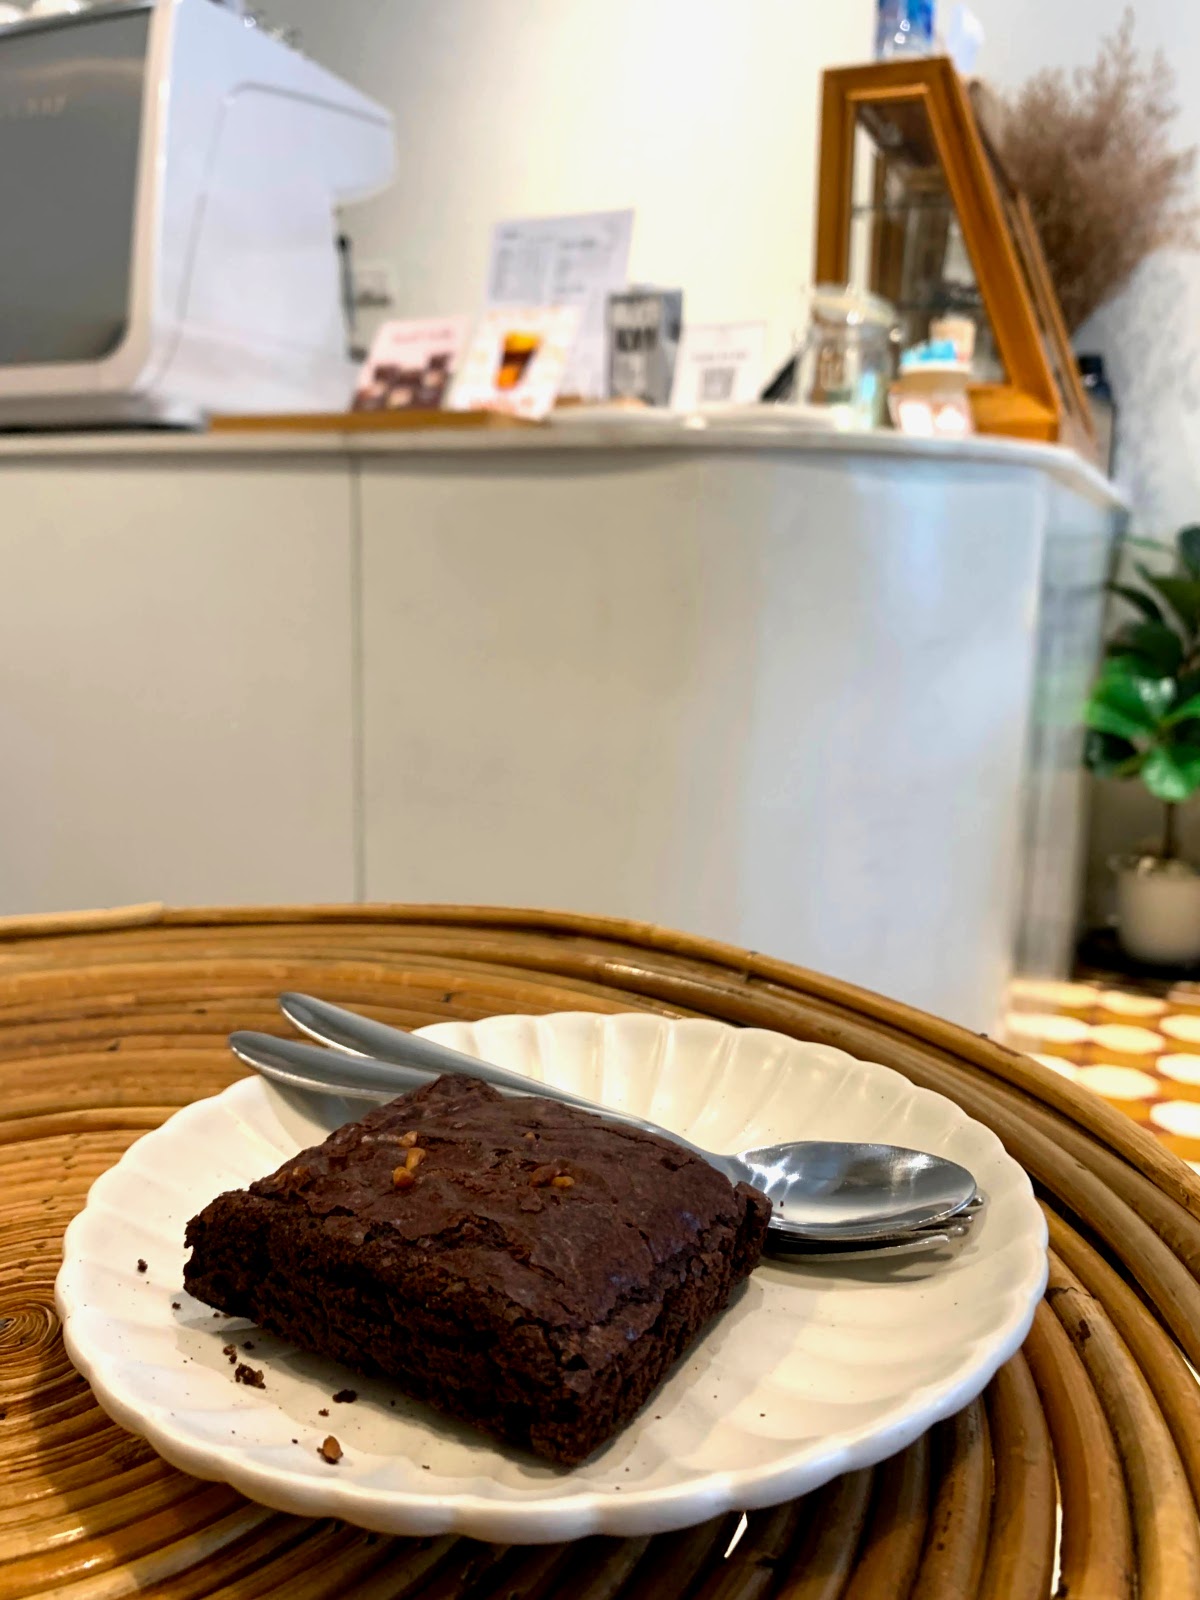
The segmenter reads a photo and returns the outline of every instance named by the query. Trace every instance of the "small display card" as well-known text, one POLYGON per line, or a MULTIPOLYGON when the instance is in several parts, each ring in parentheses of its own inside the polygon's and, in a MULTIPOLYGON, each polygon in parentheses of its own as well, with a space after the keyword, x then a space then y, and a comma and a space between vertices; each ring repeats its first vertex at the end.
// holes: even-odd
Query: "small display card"
POLYGON ((761 322, 684 325, 671 405, 676 411, 691 412, 715 406, 743 405, 756 402, 764 377, 766 324, 761 322))
POLYGON ((466 315, 436 319, 389 321, 380 327, 361 373, 353 403, 354 411, 397 411, 441 408, 467 338, 470 320, 466 315))
POLYGON ((579 307, 530 305, 490 309, 481 316, 464 356, 448 404, 454 410, 491 409, 531 420, 545 416, 552 408, 560 392, 580 320, 579 307))

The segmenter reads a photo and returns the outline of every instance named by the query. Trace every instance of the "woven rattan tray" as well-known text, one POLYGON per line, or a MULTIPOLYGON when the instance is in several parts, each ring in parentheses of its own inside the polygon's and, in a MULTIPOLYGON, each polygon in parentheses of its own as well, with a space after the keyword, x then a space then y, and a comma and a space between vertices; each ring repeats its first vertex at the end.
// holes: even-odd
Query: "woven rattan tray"
POLYGON ((1046 1600, 1053 1590, 1056 1507, 1061 1507, 1062 1593, 1074 1600, 1189 1600, 1200 1595, 1200 1391, 1185 1361, 1200 1362, 1200 1180, 1127 1119, 1023 1056, 879 998, 770 960, 642 926, 537 914, 418 908, 337 908, 172 912, 153 907, 112 914, 0 922, 0 1600, 110 1600, 141 1594, 181 1600, 475 1600, 503 1596, 518 1600, 884 1600, 1046 1600), (231 1027, 278 1028, 275 996, 285 987, 314 991, 406 1026, 502 1011, 662 1009, 766 1026, 883 1062, 952 1098, 995 1129, 1032 1174, 1047 1205, 1054 1254, 1050 1287, 1025 1350, 1002 1371, 983 1399, 893 1461, 782 1508, 756 1513, 727 1559, 738 1518, 651 1540, 588 1540, 571 1546, 501 1549, 453 1539, 392 1541, 337 1524, 282 1516, 176 1472, 107 1421, 66 1359, 52 1306, 62 1233, 93 1180, 132 1140, 186 1102, 217 1091, 237 1074, 224 1042, 231 1027))

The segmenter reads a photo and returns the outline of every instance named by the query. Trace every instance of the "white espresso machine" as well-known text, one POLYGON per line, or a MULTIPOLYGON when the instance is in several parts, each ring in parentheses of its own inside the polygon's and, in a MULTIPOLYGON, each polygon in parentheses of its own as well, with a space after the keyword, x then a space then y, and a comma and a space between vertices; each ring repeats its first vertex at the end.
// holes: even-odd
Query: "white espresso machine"
POLYGON ((334 208, 382 190, 394 174, 394 138, 390 114, 280 40, 246 23, 237 7, 204 0, 118 0, 80 13, 33 19, 0 29, 0 428, 119 424, 197 424, 207 413, 343 409, 353 393, 334 208))

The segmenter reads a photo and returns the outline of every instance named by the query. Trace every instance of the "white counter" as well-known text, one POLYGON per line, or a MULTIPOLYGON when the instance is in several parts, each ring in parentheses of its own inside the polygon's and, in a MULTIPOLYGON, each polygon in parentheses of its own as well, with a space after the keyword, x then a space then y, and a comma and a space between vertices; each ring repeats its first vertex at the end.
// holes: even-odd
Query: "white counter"
POLYGON ((1028 965, 1048 972, 1064 960, 1077 878, 1079 736, 1069 713, 1084 690, 1098 635, 1105 559, 1122 510, 1104 479, 1064 450, 993 440, 949 444, 817 434, 770 422, 702 428, 576 417, 545 428, 386 435, 29 436, 0 439, 0 725, 8 773, 0 798, 0 910, 33 910, 159 898, 177 902, 386 899, 537 903, 647 918, 768 950, 986 1027, 1021 937, 1028 965))
POLYGON ((741 423, 716 417, 665 418, 654 414, 566 412, 546 424, 388 432, 248 431, 0 434, 0 459, 100 457, 114 459, 166 456, 183 458, 333 456, 355 460, 426 455, 542 453, 580 450, 785 451, 789 454, 951 464, 973 463, 1033 467, 1095 503, 1125 509, 1111 482, 1071 451, 1050 445, 980 435, 962 440, 910 438, 887 430, 863 434, 820 430, 780 417, 777 421, 762 414, 785 409, 759 406, 741 423))

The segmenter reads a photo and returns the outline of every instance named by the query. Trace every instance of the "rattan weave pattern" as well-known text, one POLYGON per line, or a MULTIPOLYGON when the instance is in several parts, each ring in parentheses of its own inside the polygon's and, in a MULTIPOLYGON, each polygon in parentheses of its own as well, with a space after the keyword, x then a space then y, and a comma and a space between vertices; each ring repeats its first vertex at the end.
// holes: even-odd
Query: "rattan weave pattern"
POLYGON ((0 1600, 115 1600, 131 1594, 193 1600, 544 1600, 1045 1600, 1052 1593, 1056 1498, 1062 1509, 1062 1592, 1075 1600, 1200 1600, 1200 1392, 1185 1361, 1200 1362, 1200 1179, 1127 1118, 1034 1061, 895 1004, 777 962, 649 927, 547 914, 449 908, 317 907, 171 912, 144 906, 127 911, 0 922, 0 1600), (728 1560, 736 1517, 661 1538, 506 1550, 455 1539, 392 1541, 337 1524, 279 1515, 177 1472, 107 1421, 66 1359, 52 1304, 63 1231, 94 1177, 179 1105, 219 1090, 238 1073, 224 1045, 232 1027, 279 1028, 274 998, 282 988, 308 989, 405 1026, 505 1011, 661 1009, 771 1027, 882 1061, 951 1097, 995 1129, 1036 1178, 1051 1221, 1052 1282, 1028 1342, 977 1403, 893 1460, 779 1509, 755 1513, 728 1560))

